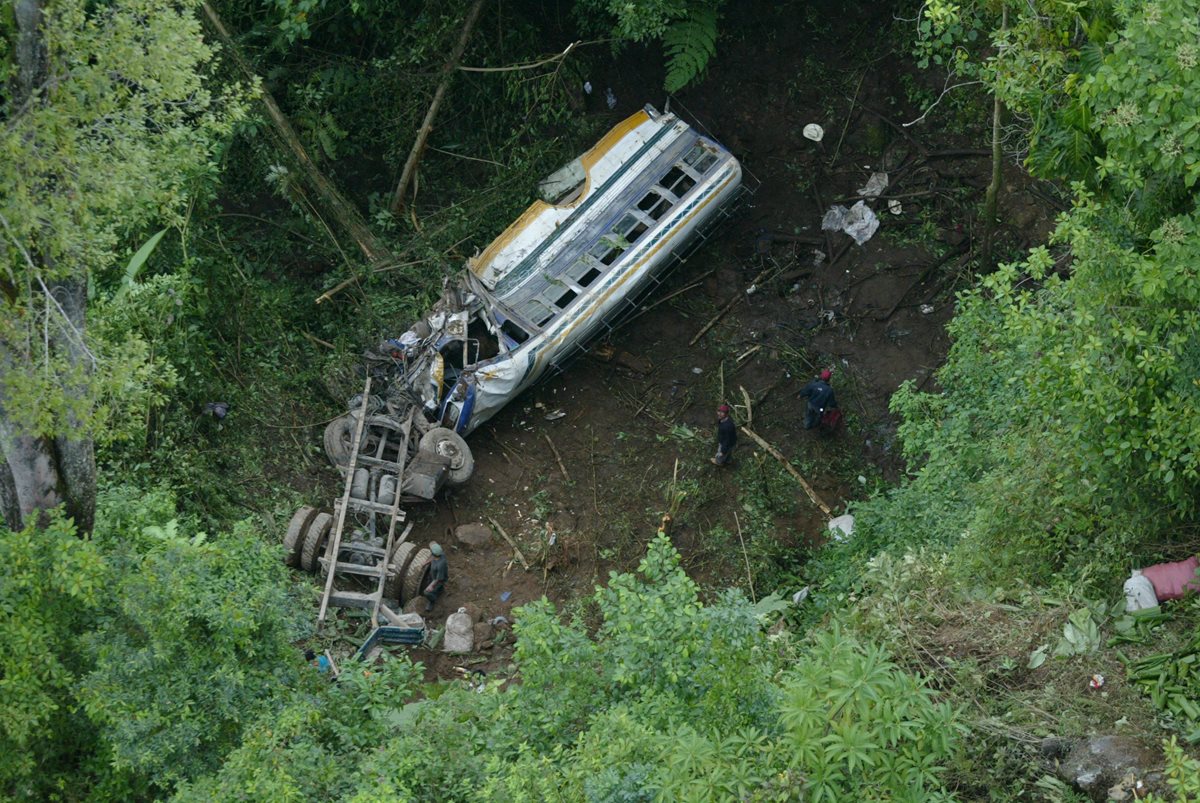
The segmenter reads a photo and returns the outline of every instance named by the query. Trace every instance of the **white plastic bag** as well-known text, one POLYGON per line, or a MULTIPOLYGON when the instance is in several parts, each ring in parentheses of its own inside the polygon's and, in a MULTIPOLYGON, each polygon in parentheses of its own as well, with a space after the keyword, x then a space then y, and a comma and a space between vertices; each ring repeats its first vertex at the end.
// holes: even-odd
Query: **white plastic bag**
POLYGON ((1149 578, 1145 577, 1140 570, 1134 570, 1129 578, 1124 582, 1125 608, 1127 612, 1131 612, 1156 607, 1158 602, 1153 586, 1149 578))
POLYGON ((822 230, 840 230, 852 237, 859 246, 871 238, 879 226, 879 220, 871 209, 861 200, 848 209, 844 206, 836 205, 829 209, 822 220, 822 230))

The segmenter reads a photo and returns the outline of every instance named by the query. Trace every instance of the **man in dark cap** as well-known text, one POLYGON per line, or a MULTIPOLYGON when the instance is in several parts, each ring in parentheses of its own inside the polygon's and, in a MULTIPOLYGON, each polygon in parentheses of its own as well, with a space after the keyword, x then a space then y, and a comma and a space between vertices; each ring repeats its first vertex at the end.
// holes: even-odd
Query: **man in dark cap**
POLYGON ((438 598, 441 594, 448 579, 448 563, 441 545, 436 542, 431 542, 429 548, 432 556, 429 562, 429 582, 422 592, 426 600, 426 612, 431 611, 438 598))
POLYGON ((822 423, 822 418, 830 411, 836 410, 838 406, 834 392, 829 383, 832 373, 829 369, 825 369, 820 372, 819 377, 805 385, 798 394, 799 398, 804 398, 808 400, 804 425, 805 429, 813 429, 822 423))
POLYGON ((721 466, 729 464, 732 458, 732 452, 736 444, 737 436, 737 429, 730 416, 731 408, 726 404, 721 404, 717 409, 717 448, 716 455, 709 460, 715 465, 721 466))

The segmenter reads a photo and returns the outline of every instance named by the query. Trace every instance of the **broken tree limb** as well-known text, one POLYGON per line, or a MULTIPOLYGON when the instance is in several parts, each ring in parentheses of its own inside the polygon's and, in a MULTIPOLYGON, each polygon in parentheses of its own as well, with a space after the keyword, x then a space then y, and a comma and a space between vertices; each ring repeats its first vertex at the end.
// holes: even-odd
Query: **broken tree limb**
POLYGON ((485 0, 475 0, 468 13, 457 44, 442 68, 440 80, 411 150, 403 167, 401 175, 392 197, 390 208, 394 216, 398 215, 404 208, 404 196, 422 155, 433 127, 433 123, 457 66, 464 52, 478 20, 485 0))
POLYGON ((753 425, 753 413, 750 395, 746 390, 744 386, 739 385, 739 389, 743 397, 746 409, 746 422, 745 426, 749 427, 753 425))
POLYGON ((525 558, 523 554, 513 539, 505 531, 495 518, 489 516, 488 520, 492 524, 513 550, 516 557, 526 571, 530 570, 530 565, 525 558))
POLYGON ((779 451, 746 426, 740 428, 759 445, 769 453, 799 482, 809 499, 828 516, 832 517, 831 508, 819 497, 811 486, 779 451))
MULTIPOLYGON (((572 50, 581 45, 585 44, 581 39, 569 44, 561 53, 538 61, 529 63, 502 67, 483 67, 457 66, 456 69, 466 72, 486 73, 520 71, 532 69, 551 63, 562 61, 572 50)), ((590 42, 586 44, 594 44, 597 42, 590 42)))
POLYGON ((570 476, 564 464, 560 454, 552 440, 548 434, 543 433, 545 438, 555 457, 559 467, 566 481, 570 483, 571 479, 570 476))
POLYGON ((294 130, 269 91, 261 85, 261 81, 234 41, 221 19, 206 0, 201 6, 210 23, 238 67, 251 82, 259 85, 261 101, 276 134, 289 149, 302 174, 323 201, 328 212, 351 237, 369 262, 374 263, 392 261, 393 257, 388 248, 373 235, 355 206, 351 204, 313 162, 294 130))

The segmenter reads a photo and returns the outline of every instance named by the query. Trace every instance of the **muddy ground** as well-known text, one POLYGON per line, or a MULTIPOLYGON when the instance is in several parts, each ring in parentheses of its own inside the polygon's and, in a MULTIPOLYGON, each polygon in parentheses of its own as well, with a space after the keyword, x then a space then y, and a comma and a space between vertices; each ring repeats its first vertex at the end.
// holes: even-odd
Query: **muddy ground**
MULTIPOLYGON (((675 98, 671 109, 703 126, 741 158, 754 194, 645 304, 650 308, 608 340, 613 359, 584 358, 521 397, 469 439, 477 463, 474 480, 434 507, 413 509, 415 540, 437 539, 447 546, 452 576, 431 618, 435 624, 468 602, 486 618, 514 618, 514 608, 544 595, 560 605, 587 594, 611 572, 633 569, 668 508, 676 514, 670 532, 691 574, 707 588, 749 585, 741 541, 750 554, 804 549, 821 539, 827 517, 788 479, 795 504, 774 518, 771 530, 745 533, 747 486, 781 474, 775 460, 742 434, 733 467, 712 467, 714 408, 722 401, 795 464, 835 513, 902 472, 888 398, 906 379, 933 390, 932 374, 945 359, 955 292, 970 285, 982 234, 977 216, 989 178, 990 101, 980 96, 951 95, 913 126, 944 86, 939 75, 919 73, 905 52, 880 49, 897 41, 890 10, 830 3, 787 5, 741 3, 704 82, 675 98), (872 205, 883 222, 874 237, 860 247, 843 234, 821 232, 821 216, 835 201, 849 206, 874 170, 887 172, 892 184, 872 205), (798 389, 822 368, 831 368, 847 426, 832 438, 804 431, 798 389), (459 524, 493 520, 516 542, 532 567, 526 572, 498 534, 483 548, 461 549, 449 531, 459 524), (801 136, 806 123, 821 124, 826 135, 819 145, 801 136), (728 310, 694 346, 688 344, 723 310, 728 310), (898 215, 888 211, 888 198, 899 201, 898 215)), ((1008 158, 994 258, 1012 258, 1044 238, 1054 216, 1053 200, 1008 158)), ((596 112, 616 122, 649 101, 662 108, 661 67, 657 51, 632 51, 591 82, 614 90, 618 108, 596 112)), ((462 658, 415 650, 431 677, 456 677, 456 667, 495 668, 509 659, 511 636, 491 650, 462 658)))

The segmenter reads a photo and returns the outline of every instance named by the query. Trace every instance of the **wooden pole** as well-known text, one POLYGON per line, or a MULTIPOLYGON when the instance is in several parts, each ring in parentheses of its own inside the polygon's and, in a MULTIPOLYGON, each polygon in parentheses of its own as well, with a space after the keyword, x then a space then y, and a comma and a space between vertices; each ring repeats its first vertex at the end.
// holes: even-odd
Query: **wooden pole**
POLYGON ((832 517, 832 510, 816 493, 809 483, 801 476, 784 456, 775 448, 747 427, 743 426, 741 430, 779 461, 788 472, 799 482, 809 499, 828 516, 832 517))
POLYGON ((457 44, 442 68, 442 76, 418 133, 416 139, 403 167, 401 175, 391 200, 390 209, 393 214, 398 216, 404 208, 404 196, 426 146, 433 124, 449 85, 468 43, 480 15, 485 0, 476 0, 469 11, 457 44))

